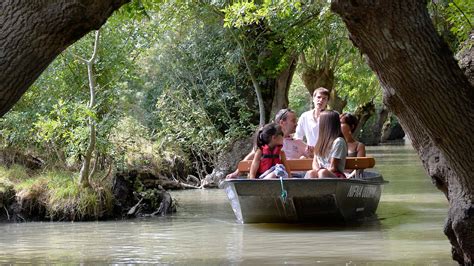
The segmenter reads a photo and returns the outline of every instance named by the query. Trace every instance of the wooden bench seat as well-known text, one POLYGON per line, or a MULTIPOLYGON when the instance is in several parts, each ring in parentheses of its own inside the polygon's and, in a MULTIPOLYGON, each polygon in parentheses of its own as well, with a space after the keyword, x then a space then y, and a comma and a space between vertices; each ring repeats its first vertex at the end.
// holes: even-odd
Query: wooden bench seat
MULTIPOLYGON (((362 169, 371 168, 375 166, 375 161, 373 157, 347 157, 346 162, 345 169, 362 169)), ((312 163, 313 159, 295 159, 293 160, 287 160, 288 165, 292 172, 297 171, 307 171, 312 169, 312 163)), ((252 160, 245 160, 239 162, 238 167, 239 172, 244 173, 248 173, 252 164, 252 160)))

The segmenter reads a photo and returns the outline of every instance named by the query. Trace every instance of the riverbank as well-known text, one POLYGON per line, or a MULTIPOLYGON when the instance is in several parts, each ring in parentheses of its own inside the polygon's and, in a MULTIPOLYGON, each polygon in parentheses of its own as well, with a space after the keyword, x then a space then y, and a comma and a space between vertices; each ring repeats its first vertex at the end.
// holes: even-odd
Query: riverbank
POLYGON ((176 206, 172 198, 163 186, 170 188, 179 188, 180 186, 168 180, 159 183, 159 178, 149 173, 143 173, 135 171, 113 173, 115 174, 98 173, 96 179, 91 180, 91 187, 82 187, 77 181, 76 173, 63 170, 46 171, 32 170, 19 165, 13 165, 9 167, 0 167, 0 222, 50 221, 85 221, 119 219, 160 215, 164 215, 176 212, 176 206))

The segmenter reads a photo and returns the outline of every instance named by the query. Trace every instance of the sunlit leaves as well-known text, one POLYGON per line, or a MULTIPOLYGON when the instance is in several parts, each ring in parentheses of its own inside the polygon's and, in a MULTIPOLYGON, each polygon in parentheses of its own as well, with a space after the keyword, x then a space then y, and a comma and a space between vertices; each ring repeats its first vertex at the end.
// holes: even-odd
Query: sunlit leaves
POLYGON ((339 96, 348 100, 348 105, 346 109, 348 111, 354 111, 358 105, 374 100, 376 102, 381 103, 382 99, 381 89, 377 78, 364 62, 363 62, 361 57, 357 59, 354 55, 354 61, 347 61, 339 67, 336 74, 338 78, 337 77, 336 85, 339 96))
POLYGON ((469 38, 469 33, 474 29, 474 6, 471 0, 438 0, 436 1, 430 1, 428 7, 434 24, 440 34, 449 45, 453 51, 458 51, 461 47, 460 45, 469 38))
POLYGON ((474 4, 472 1, 460 0, 453 0, 447 5, 446 12, 448 16, 447 20, 451 26, 450 31, 456 36, 461 43, 468 38, 470 31, 472 31, 474 27, 474 4))

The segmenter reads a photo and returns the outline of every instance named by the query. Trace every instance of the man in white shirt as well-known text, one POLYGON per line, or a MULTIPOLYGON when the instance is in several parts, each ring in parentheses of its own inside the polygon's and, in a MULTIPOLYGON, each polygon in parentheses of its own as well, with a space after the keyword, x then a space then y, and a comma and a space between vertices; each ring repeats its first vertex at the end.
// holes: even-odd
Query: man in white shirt
POLYGON ((313 97, 314 109, 303 113, 299 118, 298 122, 294 136, 295 139, 303 140, 305 137, 307 145, 307 153, 313 155, 314 147, 317 141, 319 133, 319 116, 322 111, 326 109, 328 101, 330 96, 330 92, 326 88, 320 87, 313 92, 313 97))
MULTIPOLYGON (((284 151, 287 159, 298 159, 309 156, 307 152, 308 150, 305 143, 299 139, 293 139, 291 136, 295 131, 297 123, 297 119, 296 115, 293 110, 289 109, 281 109, 275 116, 275 123, 279 124, 281 128, 284 135, 283 146, 282 150, 284 151)), ((237 168, 235 171, 231 173, 226 176, 227 179, 231 178, 235 178, 239 176, 240 173, 237 168)), ((243 160, 252 160, 256 150, 252 150, 243 160)))

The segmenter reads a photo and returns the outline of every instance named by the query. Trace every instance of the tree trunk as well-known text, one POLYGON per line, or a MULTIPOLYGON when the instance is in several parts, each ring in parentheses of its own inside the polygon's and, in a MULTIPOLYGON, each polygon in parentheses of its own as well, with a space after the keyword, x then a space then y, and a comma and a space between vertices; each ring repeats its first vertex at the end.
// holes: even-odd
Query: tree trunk
POLYGON ((388 117, 383 125, 382 130, 381 138, 380 140, 382 143, 393 140, 401 140, 405 137, 405 133, 397 119, 393 115, 389 114, 388 113, 388 117))
MULTIPOLYGON (((271 112, 272 115, 275 115, 279 110, 283 108, 287 108, 289 105, 288 92, 296 69, 297 63, 297 58, 293 57, 290 61, 288 67, 281 72, 277 77, 275 83, 275 87, 272 105, 271 112)), ((274 118, 272 117, 269 119, 271 120, 274 118)))
MULTIPOLYGON (((95 122, 93 118, 89 116, 89 143, 88 147, 84 156, 83 164, 81 168, 80 173, 79 183, 84 187, 90 187, 90 179, 94 171, 91 171, 91 163, 93 151, 95 150, 96 139, 96 135, 95 122)), ((94 45, 92 55, 90 59, 88 60, 81 59, 86 63, 87 67, 90 95, 90 99, 88 107, 91 111, 95 108, 95 97, 96 81, 94 72, 94 68, 95 62, 97 58, 98 46, 99 48, 100 31, 98 29, 96 32, 94 45)), ((95 169, 95 163, 93 168, 95 169)), ((97 163, 97 157, 96 160, 97 163)))
POLYGON ((344 108, 347 104, 347 102, 346 100, 339 97, 336 89, 334 88, 333 88, 330 93, 330 100, 329 98, 328 104, 331 110, 334 110, 340 113, 341 114, 344 108))
POLYGON ((459 64, 461 68, 464 72, 466 76, 467 76, 470 83, 474 86, 474 29, 472 29, 469 35, 469 39, 464 42, 460 51, 457 55, 457 58, 459 58, 459 64))
POLYGON ((311 96, 315 90, 320 87, 323 87, 329 90, 332 90, 334 86, 334 73, 332 69, 328 67, 319 68, 317 69, 312 67, 306 66, 303 70, 301 77, 304 84, 311 96))
POLYGON ((324 67, 317 69, 307 66, 303 66, 303 71, 301 76, 302 80, 310 95, 312 95, 315 90, 320 87, 324 87, 330 91, 330 98, 328 102, 330 109, 335 110, 341 113, 343 109, 347 104, 347 101, 341 98, 337 94, 337 90, 334 89, 334 82, 335 78, 334 74, 334 70, 327 65, 324 66, 324 67))
POLYGON ((100 1, 80 0, 25 1, 1 0, 0 6, 0 116, 6 113, 20 98, 23 94, 42 72, 55 58, 60 53, 67 47, 92 30, 100 28, 114 11, 130 0, 104 0, 100 1))
POLYGON ((430 19, 426 6, 426 1, 409 0, 389 1, 362 0, 358 1, 342 0, 332 0, 332 9, 342 17, 350 33, 352 41, 366 57, 369 65, 377 74, 383 89, 384 103, 398 118, 404 130, 408 134, 428 173, 442 191, 446 192, 450 207, 445 227, 445 232, 451 242, 453 249, 453 258, 462 264, 474 264, 474 207, 473 203, 474 191, 474 139, 470 137, 474 123, 474 89, 460 69, 447 45, 438 35, 430 19))
POLYGON ((355 111, 354 114, 357 118, 359 123, 358 123, 357 127, 354 132, 355 132, 355 136, 357 139, 360 132, 360 131, 375 112, 375 104, 371 101, 364 104, 358 106, 355 111))
MULTIPOLYGON (((266 119, 266 113, 263 96, 262 95, 262 91, 255 75, 255 73, 251 64, 249 61, 248 57, 246 56, 246 52, 245 48, 242 44, 241 47, 245 64, 249 75, 253 84, 257 99, 259 110, 259 126, 262 127, 265 125, 266 119)), ((240 43, 238 39, 236 36, 236 41, 240 43)))
POLYGON ((376 110, 372 101, 363 105, 362 108, 356 110, 356 116, 360 117, 360 121, 362 121, 363 125, 357 127, 355 132, 358 139, 360 141, 367 145, 377 145, 381 142, 382 130, 384 124, 387 119, 389 112, 384 106, 380 110, 376 110), (375 115, 373 120, 368 120, 375 115), (364 129, 360 131, 356 131, 359 129, 364 129))

